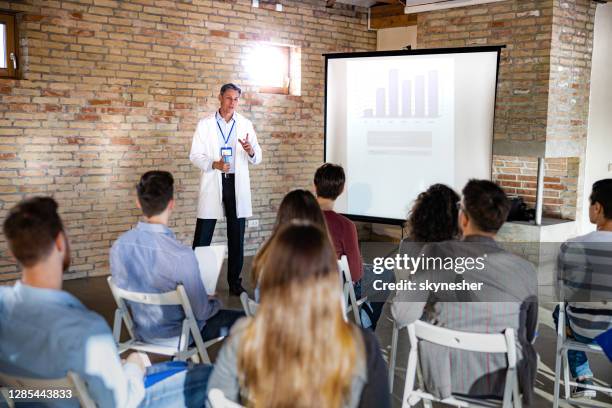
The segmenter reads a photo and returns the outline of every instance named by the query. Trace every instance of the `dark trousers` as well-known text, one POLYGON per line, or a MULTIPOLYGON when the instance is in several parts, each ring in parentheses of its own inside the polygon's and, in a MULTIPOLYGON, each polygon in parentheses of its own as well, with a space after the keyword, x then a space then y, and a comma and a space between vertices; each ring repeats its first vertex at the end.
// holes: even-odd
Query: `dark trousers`
MULTIPOLYGON (((227 277, 228 283, 231 287, 239 285, 241 282, 240 274, 243 266, 243 262, 245 223, 245 218, 237 218, 235 188, 235 179, 234 174, 227 174, 228 178, 222 175, 222 201, 224 206, 227 225, 228 255, 228 272, 227 277)), ((209 246, 212 240, 213 235, 216 223, 216 219, 203 219, 197 218, 193 244, 194 249, 199 246, 209 246)))
POLYGON ((205 327, 200 331, 204 342, 223 336, 228 336, 231 328, 236 321, 241 317, 245 317, 245 312, 238 310, 220 309, 217 314, 206 320, 205 327))

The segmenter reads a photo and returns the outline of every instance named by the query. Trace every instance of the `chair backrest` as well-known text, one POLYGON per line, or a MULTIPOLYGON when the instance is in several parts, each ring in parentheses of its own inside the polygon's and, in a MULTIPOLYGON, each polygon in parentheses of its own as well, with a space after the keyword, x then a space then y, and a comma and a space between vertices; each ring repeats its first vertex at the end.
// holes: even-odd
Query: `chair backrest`
POLYGON ((132 339, 136 338, 134 331, 134 327, 133 320, 125 302, 127 300, 133 302, 151 305, 171 305, 182 306, 185 317, 183 324, 183 331, 181 335, 181 342, 180 349, 184 349, 188 347, 188 339, 190 333, 195 342, 203 360, 207 361, 204 344, 199 334, 199 330, 186 292, 182 284, 177 285, 176 290, 163 293, 141 293, 125 290, 116 286, 111 276, 108 276, 107 281, 118 307, 113 328, 113 336, 118 345, 121 331, 121 321, 123 320, 132 339))
POLYGON ((253 300, 249 298, 248 294, 246 292, 242 292, 240 295, 240 300, 246 315, 250 317, 254 316, 258 308, 258 303, 253 300))
POLYGON ((85 382, 81 379, 79 375, 73 372, 69 371, 65 377, 54 379, 38 379, 15 376, 11 376, 0 372, 0 384, 6 386, 13 388, 39 390, 63 390, 71 393, 71 398, 77 398, 81 406, 87 408, 95 408, 96 404, 89 395, 85 382))
POLYGON ((346 255, 342 255, 338 262, 341 278, 343 278, 343 282, 352 282, 348 260, 348 259, 346 255))
POLYGON ((211 404, 212 408, 243 408, 243 406, 233 402, 227 399, 221 390, 214 388, 209 391, 208 398, 211 404))
POLYGON ((508 367, 513 369, 516 365, 516 352, 514 330, 508 327, 503 334, 478 333, 458 331, 432 325, 422 321, 417 321, 408 326, 409 336, 411 345, 416 345, 419 339, 432 343, 451 348, 470 351, 486 353, 508 353, 508 367))
POLYGON ((107 280, 113 294, 117 297, 137 303, 152 305, 181 305, 182 303, 177 290, 175 290, 163 293, 143 293, 125 290, 120 288, 114 284, 114 281, 110 275, 107 280))

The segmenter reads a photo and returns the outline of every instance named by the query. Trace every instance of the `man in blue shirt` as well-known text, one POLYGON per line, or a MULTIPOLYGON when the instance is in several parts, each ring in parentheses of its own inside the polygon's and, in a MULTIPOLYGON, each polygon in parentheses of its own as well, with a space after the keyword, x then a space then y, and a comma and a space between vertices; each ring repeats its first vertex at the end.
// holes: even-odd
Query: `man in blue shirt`
MULTIPOLYGON (((174 208, 173 188, 174 182, 172 175, 164 171, 149 171, 142 176, 137 186, 138 206, 143 211, 144 219, 133 229, 125 233, 113 244, 110 254, 110 266, 113 277, 117 286, 125 290, 148 293, 161 293, 174 290, 179 283, 183 284, 202 335, 204 341, 228 334, 229 329, 238 318, 244 316, 243 311, 227 310, 220 310, 220 303, 218 299, 208 296, 201 278, 198 262, 192 249, 178 241, 167 225, 174 208)), ((185 316, 180 306, 156 306, 131 303, 136 335, 146 342, 168 345, 177 345, 185 316)))
MULTIPOLYGON (((145 389, 143 378, 145 374, 144 362, 138 353, 131 353, 122 365, 109 327, 102 317, 89 310, 73 296, 62 290, 62 275, 70 263, 69 243, 57 210, 57 204, 51 197, 36 197, 21 202, 11 210, 3 226, 9 249, 22 267, 22 279, 12 287, 0 288, 0 372, 13 376, 33 378, 63 378, 69 371, 76 372, 86 383, 89 394, 99 407, 180 406, 193 403, 201 405, 205 400, 205 393, 200 390, 206 385, 211 366, 199 365, 190 370, 175 374, 145 389)), ((56 399, 39 401, 51 406, 78 406, 77 399, 65 400, 56 399)))

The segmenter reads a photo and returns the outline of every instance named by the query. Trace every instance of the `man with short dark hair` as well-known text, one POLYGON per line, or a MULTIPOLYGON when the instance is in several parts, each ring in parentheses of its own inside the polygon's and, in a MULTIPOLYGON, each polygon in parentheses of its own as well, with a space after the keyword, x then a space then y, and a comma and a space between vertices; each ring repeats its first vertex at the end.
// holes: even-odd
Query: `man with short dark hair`
MULTIPOLYGON (((135 228, 125 233, 113 244, 110 254, 110 266, 113 277, 117 286, 125 290, 148 293, 161 293, 174 290, 179 283, 183 284, 203 337, 204 341, 225 335, 236 320, 244 315, 243 311, 221 310, 219 300, 207 294, 201 278, 198 262, 192 249, 178 241, 173 233, 167 226, 175 205, 173 194, 174 181, 171 173, 164 171, 149 171, 142 176, 137 186, 138 206, 143 212, 144 221, 139 222, 135 228)), ((130 303, 133 315, 136 335, 147 342, 168 345, 177 345, 185 316, 180 306, 158 306, 130 303)))
POLYGON ((189 157, 191 162, 201 170, 201 177, 196 226, 192 248, 210 245, 217 220, 225 217, 227 224, 228 254, 228 270, 227 277, 230 293, 238 296, 243 290, 240 276, 243 265, 245 219, 252 216, 249 164, 258 165, 262 159, 262 154, 253 125, 249 120, 235 111, 242 91, 236 84, 229 83, 222 86, 219 95, 220 109, 212 115, 199 121, 193 139, 189 157))
MULTIPOLYGON (((144 361, 137 352, 130 354, 122 365, 110 328, 102 317, 88 309, 72 295, 62 290, 62 274, 70 265, 70 253, 68 239, 57 211, 57 204, 51 197, 34 197, 21 202, 11 209, 3 225, 3 229, 10 251, 22 268, 22 279, 12 287, 0 288, 0 372, 11 376, 31 378, 63 378, 70 371, 76 373, 85 381, 88 392, 98 407, 157 407, 192 404, 200 406, 206 401, 205 389, 211 366, 198 365, 188 370, 173 375, 145 389, 143 378, 145 374, 144 361)), ((79 406, 78 401, 61 401, 61 406, 79 406)))
MULTIPOLYGON (((562 287, 562 300, 569 300, 565 310, 567 338, 586 344, 592 343, 594 338, 612 328, 612 306, 610 302, 612 291, 612 179, 602 179, 593 184, 590 198, 589 221, 596 226, 596 231, 569 240, 562 245, 558 261, 558 278, 562 287)), ((593 376, 586 353, 575 350, 567 350, 568 364, 572 376, 578 384, 593 385, 593 376)), ((589 397, 596 397, 596 391, 579 386, 572 391, 572 398, 589 397)), ((554 320, 558 324, 559 306, 557 306, 553 314, 554 320)))
MULTIPOLYGON (((399 327, 405 326, 420 318, 446 328, 471 332, 490 333, 501 333, 507 328, 515 329, 516 337, 519 380, 525 402, 529 403, 533 397, 537 358, 532 344, 537 324, 537 276, 534 266, 526 260, 504 250, 495 241, 495 236, 506 220, 510 206, 509 201, 502 189, 491 181, 471 179, 462 190, 463 199, 457 203, 459 211, 458 220, 463 236, 462 241, 448 241, 426 244, 421 255, 425 263, 436 265, 436 260, 441 260, 440 265, 450 262, 458 267, 448 269, 441 266, 417 269, 411 278, 417 290, 399 291, 391 307, 394 320, 399 327), (429 287, 420 291, 420 284, 467 284, 477 288, 482 283, 479 290, 434 290, 429 287), (483 268, 474 267, 464 268, 470 258, 472 265, 484 264, 483 268)), ((485 359, 481 353, 451 351, 425 342, 420 343, 424 378, 427 389, 438 397, 445 398, 454 393, 472 396, 502 396, 505 382, 505 368, 507 364, 504 354, 487 354, 485 359)))
POLYGON ((359 246, 357 230, 355 224, 343 215, 339 214, 334 211, 334 205, 336 200, 344 190, 345 180, 345 174, 343 168, 338 165, 330 163, 325 163, 316 170, 314 177, 314 182, 317 200, 324 214, 326 221, 338 258, 343 255, 347 255, 352 281, 357 283, 363 276, 362 260, 359 246))

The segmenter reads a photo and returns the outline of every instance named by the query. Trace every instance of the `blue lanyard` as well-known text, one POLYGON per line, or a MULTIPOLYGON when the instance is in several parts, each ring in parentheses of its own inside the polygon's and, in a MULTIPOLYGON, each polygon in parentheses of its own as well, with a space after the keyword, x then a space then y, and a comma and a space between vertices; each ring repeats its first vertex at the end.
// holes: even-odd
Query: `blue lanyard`
POLYGON ((236 122, 237 121, 233 120, 233 123, 228 134, 227 139, 225 136, 220 126, 218 121, 217 120, 217 125, 224 141, 224 143, 226 146, 228 142, 234 128, 234 126, 236 122))

